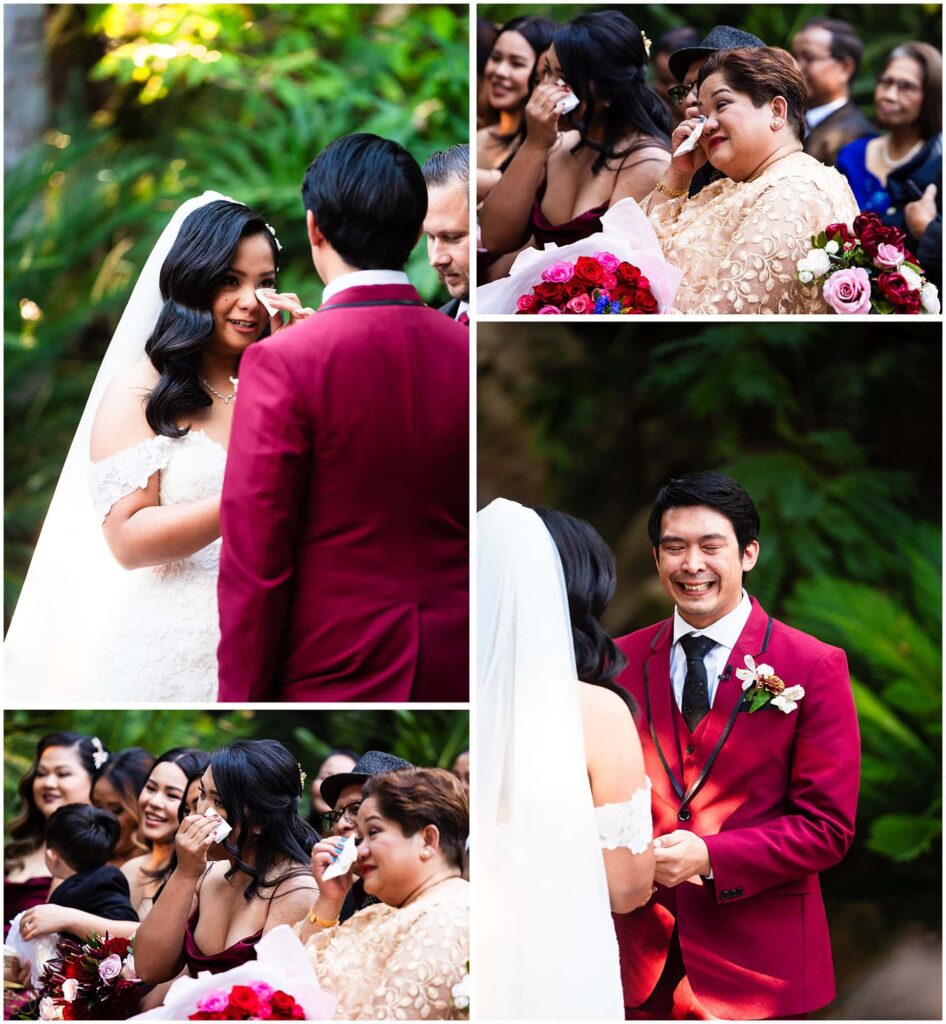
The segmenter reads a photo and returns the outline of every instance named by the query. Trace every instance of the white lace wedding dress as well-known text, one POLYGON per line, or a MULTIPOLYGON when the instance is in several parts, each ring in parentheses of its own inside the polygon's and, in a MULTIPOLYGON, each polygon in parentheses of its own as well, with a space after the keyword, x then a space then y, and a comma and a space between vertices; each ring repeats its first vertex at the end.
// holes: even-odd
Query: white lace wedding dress
MULTIPOLYGON (((221 543, 219 539, 185 559, 153 567, 127 571, 115 595, 108 632, 103 643, 96 675, 104 693, 117 702, 207 702, 216 700, 219 629, 216 588, 221 543)), ((157 436, 89 466, 89 483, 98 518, 103 521, 114 503, 147 483, 153 473, 160 472, 160 502, 162 506, 193 502, 221 493, 227 450, 200 430, 192 430, 181 439, 157 436)))

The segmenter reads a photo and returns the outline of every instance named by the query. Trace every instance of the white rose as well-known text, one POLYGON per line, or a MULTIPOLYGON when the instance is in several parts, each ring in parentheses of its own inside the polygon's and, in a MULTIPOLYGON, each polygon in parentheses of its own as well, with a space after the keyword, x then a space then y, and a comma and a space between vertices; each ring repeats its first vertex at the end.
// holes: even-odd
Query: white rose
POLYGON ((803 258, 797 262, 796 269, 799 274, 807 272, 811 269, 809 264, 807 260, 803 258))
POLYGON ((809 284, 813 281, 814 277, 811 271, 806 269, 801 271, 798 276, 801 283, 805 284, 809 284))
POLYGON ((75 1000, 78 993, 79 984, 77 980, 73 978, 67 978, 62 985, 63 998, 68 1002, 72 1002, 75 1000))
POLYGON ((917 291, 921 290, 923 283, 922 278, 913 270, 905 265, 899 266, 899 272, 906 281, 909 288, 917 291))
POLYGON ((941 310, 941 304, 936 286, 932 282, 927 282, 920 288, 920 296, 922 308, 927 313, 934 314, 939 314, 941 310))
POLYGON ((836 240, 832 239, 825 244, 825 249, 829 254, 833 255, 837 254, 840 248, 839 244, 836 240))
POLYGON ((40 1002, 39 1007, 40 1020, 59 1020, 63 1019, 61 1010, 50 997, 43 997, 40 1002))
POLYGON ((828 273, 831 267, 831 262, 828 253, 823 249, 810 249, 806 256, 805 261, 808 269, 813 273, 815 277, 821 277, 828 273))

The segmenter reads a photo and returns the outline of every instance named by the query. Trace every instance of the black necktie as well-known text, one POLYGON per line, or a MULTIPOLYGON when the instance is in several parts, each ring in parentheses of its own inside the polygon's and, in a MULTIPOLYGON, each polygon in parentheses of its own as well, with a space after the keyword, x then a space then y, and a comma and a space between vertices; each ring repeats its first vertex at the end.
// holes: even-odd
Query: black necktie
POLYGON ((683 691, 682 705, 681 710, 689 730, 693 732, 710 709, 707 677, 704 659, 707 653, 717 645, 715 641, 708 637, 691 634, 681 638, 680 643, 686 656, 687 668, 683 691))

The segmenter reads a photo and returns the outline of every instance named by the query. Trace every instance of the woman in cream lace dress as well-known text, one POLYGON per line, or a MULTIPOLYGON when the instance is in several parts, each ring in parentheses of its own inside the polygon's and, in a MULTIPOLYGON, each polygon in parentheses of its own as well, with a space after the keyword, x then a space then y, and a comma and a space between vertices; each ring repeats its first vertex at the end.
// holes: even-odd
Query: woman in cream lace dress
POLYGON ((469 956, 469 883, 460 876, 469 821, 467 797, 457 778, 443 770, 410 768, 373 775, 364 785, 358 816, 358 865, 366 892, 380 900, 339 925, 338 914, 352 882, 351 872, 327 879, 324 873, 336 859, 346 839, 333 836, 312 848, 312 869, 319 888, 317 900, 295 930, 309 954, 320 987, 337 997, 336 1020, 388 1019, 399 1020, 451 1019, 458 1008, 453 991, 467 975, 469 956))
MULTIPOLYGON (((829 313, 817 283, 805 286, 797 281, 796 263, 810 249, 811 237, 832 223, 851 223, 860 211, 844 177, 802 151, 807 91, 800 71, 789 53, 774 47, 720 51, 710 56, 699 73, 698 112, 706 117, 696 149, 672 159, 652 194, 642 202, 668 261, 684 271, 673 307, 683 313, 829 313), (688 199, 687 192, 693 174, 707 161, 728 176, 688 199)), ((696 127, 699 121, 691 116, 675 130, 671 144, 674 153, 696 127)))
POLYGON ((475 1014, 482 1019, 624 1019, 618 947, 610 911, 625 913, 645 904, 651 896, 654 871, 649 784, 634 720, 622 690, 609 682, 621 668, 622 657, 597 620, 614 593, 614 564, 610 551, 591 526, 558 512, 530 509, 500 498, 478 514, 478 770, 474 784, 484 849, 479 850, 479 940, 473 957, 481 980, 475 1014))
POLYGON ((216 699, 218 629, 216 591, 220 546, 219 510, 240 354, 266 332, 282 326, 278 309, 289 309, 291 319, 308 315, 294 295, 273 295, 267 300, 278 310, 272 318, 256 296, 257 288, 274 289, 279 249, 272 231, 255 211, 214 193, 206 193, 179 208, 145 265, 101 368, 68 457, 7 637, 7 680, 29 685, 21 691, 33 707, 61 701, 64 684, 72 701, 205 701, 216 699))

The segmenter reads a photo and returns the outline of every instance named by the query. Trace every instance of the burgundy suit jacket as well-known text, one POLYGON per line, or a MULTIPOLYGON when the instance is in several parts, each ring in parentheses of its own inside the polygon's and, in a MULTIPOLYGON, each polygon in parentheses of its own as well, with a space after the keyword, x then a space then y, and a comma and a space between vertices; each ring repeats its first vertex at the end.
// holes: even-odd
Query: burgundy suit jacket
POLYGON ((828 1004, 835 996, 830 940, 817 873, 839 863, 852 842, 859 781, 859 732, 844 652, 769 617, 753 598, 752 611, 722 675, 710 713, 691 738, 677 714, 670 681, 671 619, 617 640, 628 661, 617 681, 632 693, 641 711, 640 731, 647 771, 652 780, 655 836, 686 828, 705 839, 714 877, 702 885, 684 882, 671 889, 660 885, 649 904, 630 914, 616 915, 626 1006, 639 1006, 655 988, 666 959, 675 922, 687 975, 696 997, 712 1014, 727 1019, 760 1019, 805 1013, 828 1004), (770 704, 750 714, 735 670, 745 668, 746 654, 771 667, 787 686, 802 685, 806 694, 788 715, 770 704))
POLYGON ((468 532, 469 330, 425 306, 409 285, 357 286, 338 293, 305 322, 251 346, 243 355, 221 507, 219 700, 350 701, 466 700, 468 695, 468 532))

